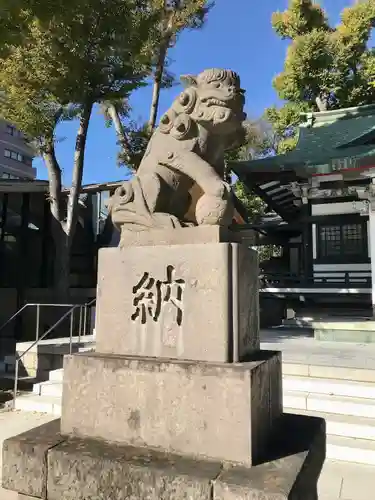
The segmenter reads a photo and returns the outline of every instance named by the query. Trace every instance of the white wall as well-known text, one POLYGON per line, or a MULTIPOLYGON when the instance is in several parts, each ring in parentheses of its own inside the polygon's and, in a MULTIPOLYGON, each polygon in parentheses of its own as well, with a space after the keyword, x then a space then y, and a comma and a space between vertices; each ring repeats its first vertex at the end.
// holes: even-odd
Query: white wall
POLYGON ((312 205, 311 209, 312 211, 312 216, 329 215, 352 214, 360 213, 361 209, 365 209, 365 203, 362 201, 356 201, 354 202, 346 202, 334 203, 320 204, 312 205))

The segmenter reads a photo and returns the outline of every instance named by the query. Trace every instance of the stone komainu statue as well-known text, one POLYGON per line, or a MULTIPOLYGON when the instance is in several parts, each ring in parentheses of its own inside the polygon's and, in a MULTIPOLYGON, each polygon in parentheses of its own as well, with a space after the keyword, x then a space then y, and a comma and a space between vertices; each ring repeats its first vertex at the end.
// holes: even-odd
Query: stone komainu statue
POLYGON ((244 110, 244 90, 241 89, 239 76, 232 71, 219 69, 209 69, 196 76, 187 76, 180 78, 185 85, 185 89, 174 102, 171 108, 162 116, 158 127, 153 134, 136 175, 117 189, 110 201, 110 210, 113 222, 122 232, 181 227, 206 224, 215 225, 229 225, 233 215, 232 194, 229 185, 224 182, 224 152, 242 143, 245 136, 242 124, 246 117, 244 110))

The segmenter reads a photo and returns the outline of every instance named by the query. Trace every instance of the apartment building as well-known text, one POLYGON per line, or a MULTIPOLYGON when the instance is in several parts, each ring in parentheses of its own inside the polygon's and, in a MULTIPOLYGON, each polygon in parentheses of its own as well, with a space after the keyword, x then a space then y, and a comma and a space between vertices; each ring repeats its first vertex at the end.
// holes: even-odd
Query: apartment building
POLYGON ((26 142, 23 135, 11 124, 0 119, 0 179, 12 179, 33 180, 36 176, 36 170, 32 165, 34 153, 32 149, 26 142))

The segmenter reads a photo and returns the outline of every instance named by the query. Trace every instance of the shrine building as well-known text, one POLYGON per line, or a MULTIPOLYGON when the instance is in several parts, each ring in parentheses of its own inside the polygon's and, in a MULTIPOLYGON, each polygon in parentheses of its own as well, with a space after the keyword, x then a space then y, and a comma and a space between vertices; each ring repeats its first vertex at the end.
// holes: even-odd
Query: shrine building
POLYGON ((261 297, 277 306, 284 317, 288 308, 296 312, 326 309, 372 317, 375 306, 375 105, 361 107, 306 114, 304 124, 300 126, 298 143, 294 150, 286 154, 248 161, 234 163, 231 168, 250 192, 260 197, 268 207, 266 216, 256 223, 241 225, 241 230, 256 230, 255 246, 274 245, 279 249, 278 255, 261 264, 261 297))

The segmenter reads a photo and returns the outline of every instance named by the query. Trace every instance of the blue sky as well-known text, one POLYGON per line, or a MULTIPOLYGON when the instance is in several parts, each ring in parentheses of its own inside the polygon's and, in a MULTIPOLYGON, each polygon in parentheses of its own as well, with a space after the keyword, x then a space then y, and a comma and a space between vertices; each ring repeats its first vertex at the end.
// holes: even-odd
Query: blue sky
MULTIPOLYGON (((246 89, 246 111, 250 117, 260 116, 265 108, 278 102, 277 97, 272 87, 272 78, 282 70, 287 45, 274 34, 270 20, 273 11, 286 9, 288 0, 216 0, 216 4, 210 14, 206 25, 202 30, 186 32, 182 34, 175 48, 169 52, 172 62, 170 69, 175 75, 188 74, 195 74, 209 67, 221 67, 235 70, 240 74, 243 88, 246 89)), ((103 118, 98 111, 94 110, 89 130, 84 175, 84 183, 112 181, 126 178, 126 169, 117 167, 116 162, 117 149, 114 129, 106 129, 103 118)), ((63 169, 64 185, 70 185, 73 153, 77 123, 60 124, 57 135, 62 139, 57 145, 57 155, 63 169)), ((151 87, 146 87, 134 93, 131 100, 134 120, 148 119, 151 94, 151 87)), ((332 23, 338 22, 340 12, 342 8, 351 4, 351 0, 322 0, 318 2, 326 9, 332 23)), ((162 92, 159 115, 169 107, 173 99, 181 91, 179 86, 162 92)), ((34 166, 38 168, 38 178, 46 179, 46 170, 41 160, 37 159, 34 166)))

